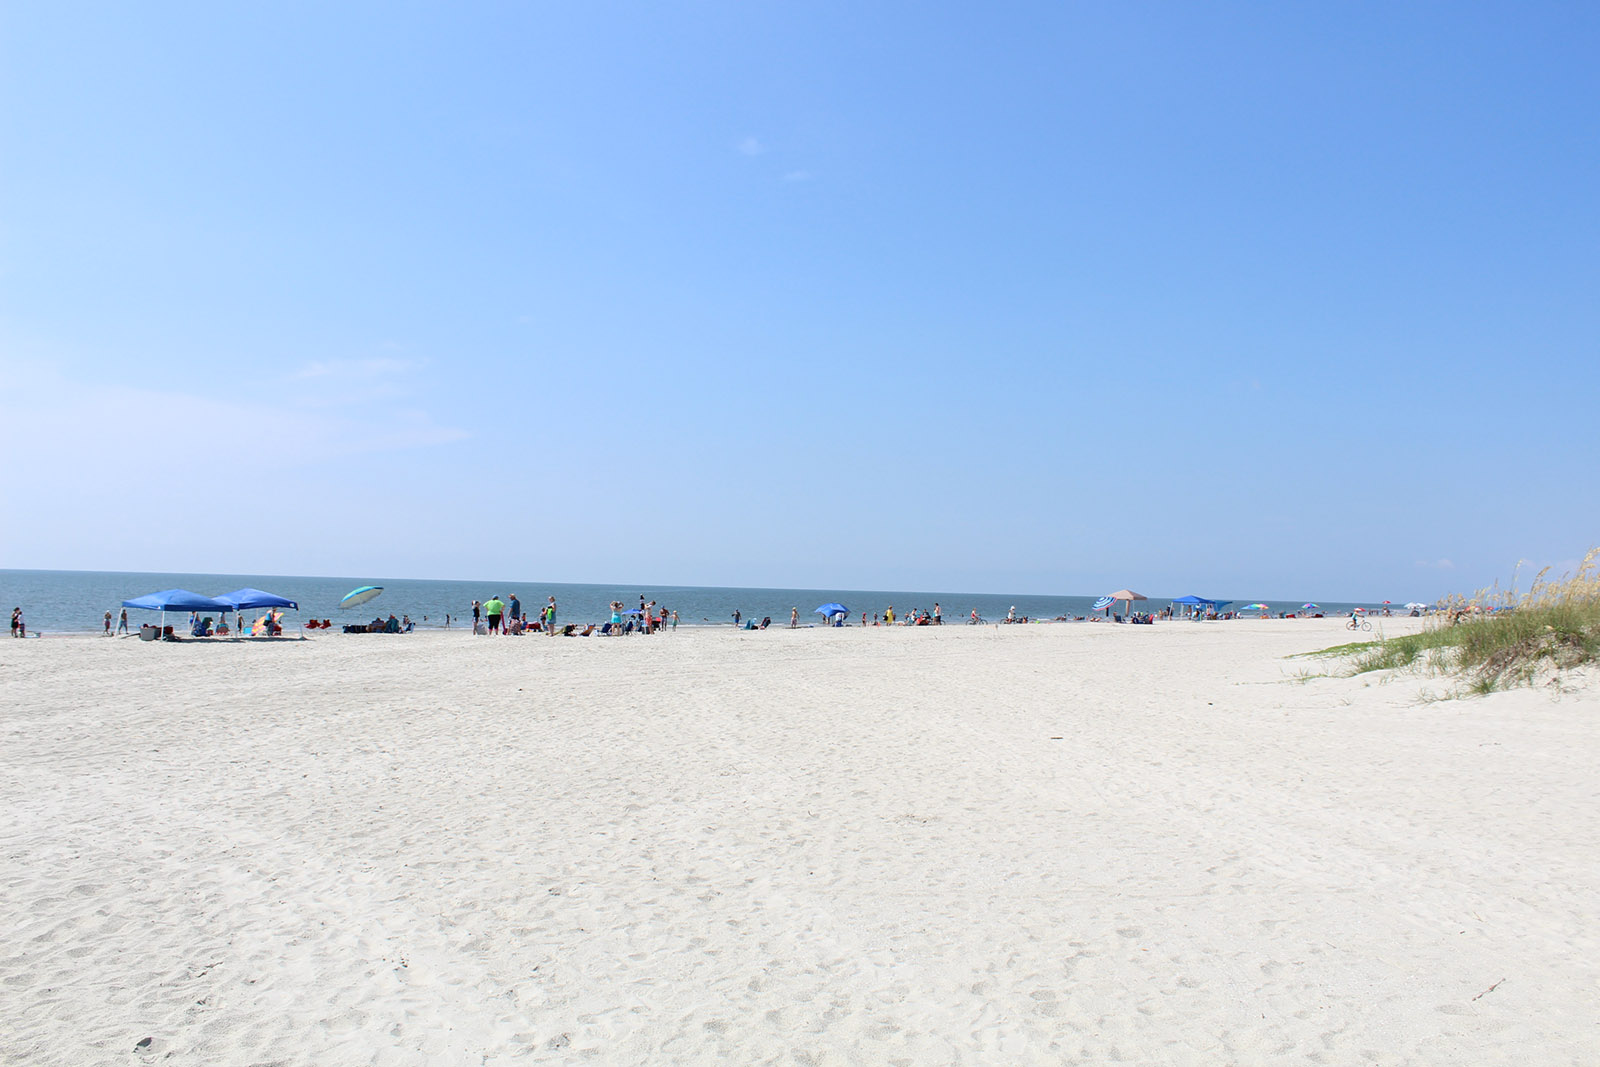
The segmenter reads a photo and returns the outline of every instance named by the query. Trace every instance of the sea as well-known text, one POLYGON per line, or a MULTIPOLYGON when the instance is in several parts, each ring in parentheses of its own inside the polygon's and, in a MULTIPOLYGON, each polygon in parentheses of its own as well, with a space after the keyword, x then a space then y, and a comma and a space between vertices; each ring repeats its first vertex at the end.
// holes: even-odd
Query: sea
MULTIPOLYGON (((330 619, 337 625, 407 614, 420 629, 434 628, 470 626, 472 601, 517 595, 525 612, 536 612, 552 594, 558 603, 558 621, 583 623, 609 620, 612 600, 636 609, 641 597, 667 611, 678 611, 681 626, 732 626, 735 611, 744 621, 771 618, 773 625, 788 625, 791 608, 798 610, 802 624, 822 624, 814 609, 831 602, 846 605, 853 626, 893 609, 898 620, 913 611, 932 611, 937 603, 947 624, 969 623, 974 612, 982 622, 1002 622, 1013 609, 1017 618, 1041 621, 1081 619, 1093 614, 1097 596, 889 590, 804 589, 554 583, 523 579, 468 581, 365 576, 321 577, 266 575, 22 570, 0 570, 0 610, 21 607, 30 636, 97 632, 102 629, 104 612, 118 613, 123 601, 175 587, 213 597, 245 587, 259 588, 299 602, 300 619, 330 619), (340 609, 341 598, 362 585, 383 587, 380 596, 356 608, 340 609)), ((1264 603, 1271 614, 1302 613, 1305 601, 1258 601, 1236 596, 1224 609, 1257 618, 1262 609, 1244 606, 1264 603)), ((1311 610, 1330 616, 1348 614, 1353 608, 1382 609, 1379 603, 1325 602, 1311 610)), ((1134 611, 1157 611, 1188 590, 1135 603, 1134 611)), ((130 608, 130 626, 156 621, 156 613, 130 608)))

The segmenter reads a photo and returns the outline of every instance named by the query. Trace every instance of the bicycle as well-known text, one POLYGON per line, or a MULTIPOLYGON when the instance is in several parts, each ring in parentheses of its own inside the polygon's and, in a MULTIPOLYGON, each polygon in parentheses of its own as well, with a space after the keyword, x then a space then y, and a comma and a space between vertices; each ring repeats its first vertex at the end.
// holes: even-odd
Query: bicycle
POLYGON ((1352 617, 1346 622, 1344 629, 1351 630, 1371 631, 1373 628, 1371 621, 1363 617, 1352 617))

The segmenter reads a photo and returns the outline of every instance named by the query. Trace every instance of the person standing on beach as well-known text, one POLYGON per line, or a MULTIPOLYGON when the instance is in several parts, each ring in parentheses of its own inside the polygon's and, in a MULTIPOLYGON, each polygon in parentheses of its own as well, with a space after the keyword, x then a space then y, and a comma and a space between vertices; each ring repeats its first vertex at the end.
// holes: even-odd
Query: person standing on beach
POLYGON ((798 617, 797 606, 792 606, 791 611, 791 617, 790 628, 796 628, 798 624, 798 617))
POLYGON ((111 636, 112 613, 109 609, 104 612, 104 636, 111 636))
POLYGON ((679 618, 677 610, 673 610, 671 614, 671 628, 674 632, 678 624, 679 618))
POLYGON ((11 635, 13 638, 26 637, 25 624, 20 607, 14 607, 11 618, 11 635))
POLYGON ((476 636, 479 630, 481 615, 481 605, 479 601, 472 600, 473 632, 476 636))
POLYGON ((521 607, 520 602, 516 594, 511 593, 509 603, 509 616, 512 625, 508 626, 505 632, 509 633, 516 628, 521 618, 521 607))
POLYGON ((120 634, 129 632, 127 608, 123 607, 120 611, 117 632, 120 634))
POLYGON ((741 612, 737 608, 733 614, 733 622, 736 628, 740 627, 741 617, 741 612))
POLYGON ((889 605, 886 610, 884 616, 884 622, 886 626, 891 626, 894 624, 895 618, 892 605, 889 605))
POLYGON ((546 630, 548 636, 554 636, 557 614, 557 603, 553 595, 551 595, 544 610, 546 630))
POLYGON ((483 609, 488 621, 488 629, 490 634, 499 633, 505 606, 496 593, 489 601, 484 603, 483 609))
POLYGON ((936 601, 933 611, 933 625, 942 625, 942 616, 940 604, 936 601))

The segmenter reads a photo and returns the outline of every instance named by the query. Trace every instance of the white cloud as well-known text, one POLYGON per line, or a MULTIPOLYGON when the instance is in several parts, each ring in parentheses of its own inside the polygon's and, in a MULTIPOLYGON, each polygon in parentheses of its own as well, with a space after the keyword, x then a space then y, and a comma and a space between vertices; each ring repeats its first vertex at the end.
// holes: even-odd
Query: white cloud
POLYGON ((295 388, 292 402, 305 407, 347 406, 369 403, 374 400, 404 396, 411 392, 411 381, 425 365, 425 361, 385 357, 311 361, 290 374, 285 381, 295 388))
POLYGON ((307 364, 289 376, 291 381, 332 377, 361 380, 371 380, 409 373, 423 366, 419 361, 379 357, 362 359, 315 361, 307 364))

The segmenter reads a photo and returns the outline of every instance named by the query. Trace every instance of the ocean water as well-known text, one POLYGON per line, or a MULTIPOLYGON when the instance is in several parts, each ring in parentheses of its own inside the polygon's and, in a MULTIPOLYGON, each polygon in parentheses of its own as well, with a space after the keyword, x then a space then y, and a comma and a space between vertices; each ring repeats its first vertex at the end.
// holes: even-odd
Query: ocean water
MULTIPOLYGON (((899 618, 913 609, 931 610, 939 603, 947 625, 966 622, 974 610, 985 621, 1003 620, 1014 605, 1017 616, 1038 619, 1072 618, 1090 615, 1096 595, 1055 595, 921 591, 784 589, 576 584, 521 580, 459 581, 388 578, 377 576, 328 577, 67 571, 0 570, 0 609, 22 608, 30 632, 49 634, 95 632, 102 628, 103 612, 111 609, 114 619, 122 601, 164 589, 181 588, 212 597, 243 587, 257 587, 298 601, 301 619, 326 617, 336 624, 369 621, 377 615, 408 615, 422 628, 444 627, 446 613, 470 626, 470 602, 517 593, 525 611, 537 611, 552 594, 558 601, 558 622, 601 622, 609 618, 608 604, 614 599, 636 609, 640 596, 680 615, 680 625, 730 625, 736 609, 744 619, 770 617, 775 625, 787 625, 791 607, 798 608, 802 623, 821 622, 812 610, 834 600, 850 608, 852 625, 892 607, 899 618), (381 585, 385 590, 377 599, 357 608, 340 610, 342 596, 362 585, 381 585)), ((1345 614, 1357 606, 1375 609, 1382 605, 1326 602, 1319 609, 1327 615, 1345 614)), ((1137 610, 1160 610, 1179 592, 1135 604, 1137 610)), ((1297 612, 1304 601, 1265 601, 1274 612, 1297 612)), ((130 626, 156 619, 156 613, 129 609, 130 626)), ((1234 609, 1255 601, 1237 597, 1234 609)))

